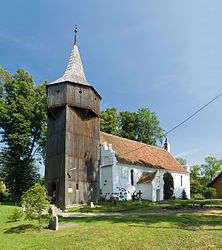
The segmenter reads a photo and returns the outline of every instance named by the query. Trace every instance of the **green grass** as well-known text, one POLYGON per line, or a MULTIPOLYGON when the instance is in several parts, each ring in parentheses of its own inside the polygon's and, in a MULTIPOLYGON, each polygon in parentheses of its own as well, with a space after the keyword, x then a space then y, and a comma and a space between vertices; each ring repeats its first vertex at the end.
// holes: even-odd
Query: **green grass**
MULTIPOLYGON (((134 215, 94 217, 82 218, 59 218, 59 224, 62 225, 72 223, 77 223, 80 225, 61 229, 58 231, 53 231, 46 229, 38 230, 37 225, 37 221, 32 222, 21 220, 17 222, 10 222, 7 218, 12 212, 15 206, 2 204, 0 207, 0 249, 142 249, 146 248, 157 249, 165 249, 198 248, 205 249, 222 248, 222 212, 208 215, 195 213, 187 214, 170 214, 134 215)), ((181 203, 178 201, 172 201, 168 202, 163 202, 157 205, 157 207, 166 206, 172 207, 181 203)), ((48 223, 44 221, 44 227, 48 223)))
POLYGON ((87 205, 76 207, 71 208, 66 212, 73 212, 96 213, 134 213, 132 212, 139 213, 144 213, 152 211, 159 209, 173 209, 196 208, 222 208, 222 199, 214 200, 183 200, 177 199, 179 200, 170 200, 158 202, 143 201, 140 203, 136 200, 134 204, 130 201, 126 201, 118 202, 117 201, 115 205, 113 202, 104 201, 106 202, 99 202, 99 205, 94 208, 91 208, 87 205))

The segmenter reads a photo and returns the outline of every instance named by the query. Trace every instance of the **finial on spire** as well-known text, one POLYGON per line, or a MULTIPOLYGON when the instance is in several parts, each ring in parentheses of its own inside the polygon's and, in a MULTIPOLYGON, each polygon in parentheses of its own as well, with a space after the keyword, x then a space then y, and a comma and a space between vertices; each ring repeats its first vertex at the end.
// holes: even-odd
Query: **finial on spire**
POLYGON ((74 30, 75 36, 75 40, 74 45, 77 45, 77 24, 75 24, 75 29, 74 30))

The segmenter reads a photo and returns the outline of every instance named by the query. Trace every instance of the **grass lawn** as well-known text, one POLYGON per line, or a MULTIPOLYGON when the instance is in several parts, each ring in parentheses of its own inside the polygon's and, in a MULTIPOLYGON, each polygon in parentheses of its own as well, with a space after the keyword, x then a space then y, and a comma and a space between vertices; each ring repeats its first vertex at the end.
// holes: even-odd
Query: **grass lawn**
POLYGON ((98 206, 95 206, 95 208, 91 208, 87 205, 85 205, 77 207, 70 208, 67 212, 73 212, 96 213, 134 213, 132 212, 139 213, 144 213, 157 210, 158 209, 170 209, 175 210, 173 209, 196 208, 221 208, 222 210, 222 199, 202 200, 182 200, 178 199, 176 200, 171 200, 156 202, 147 201, 143 200, 140 204, 137 199, 133 205, 131 201, 127 201, 119 202, 115 203, 107 201, 105 202, 99 202, 98 206))
MULTIPOLYGON (((17 222, 9 222, 7 218, 14 208, 14 206, 8 205, 2 205, 0 208, 0 249, 97 249, 142 249, 146 248, 157 249, 170 249, 193 248, 203 249, 222 248, 222 211, 216 214, 200 214, 196 213, 186 214, 167 214, 137 215, 127 216, 129 215, 110 217, 112 216, 105 216, 82 218, 59 218, 59 224, 62 225, 68 223, 76 223, 79 225, 61 229, 58 231, 53 231, 46 229, 38 230, 37 226, 37 221, 32 222, 21 220, 17 222)), ((170 204, 166 202, 165 205, 170 204)), ((45 226, 48 224, 45 222, 45 226)))

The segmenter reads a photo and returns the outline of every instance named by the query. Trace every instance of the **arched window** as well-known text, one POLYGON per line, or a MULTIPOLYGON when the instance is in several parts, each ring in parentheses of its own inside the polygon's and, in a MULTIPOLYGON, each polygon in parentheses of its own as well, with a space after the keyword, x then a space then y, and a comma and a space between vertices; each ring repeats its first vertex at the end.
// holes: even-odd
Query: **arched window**
POLYGON ((183 186, 183 176, 181 174, 181 186, 183 186))
POLYGON ((131 185, 134 186, 134 176, 133 178, 134 172, 132 168, 130 172, 131 174, 131 185))

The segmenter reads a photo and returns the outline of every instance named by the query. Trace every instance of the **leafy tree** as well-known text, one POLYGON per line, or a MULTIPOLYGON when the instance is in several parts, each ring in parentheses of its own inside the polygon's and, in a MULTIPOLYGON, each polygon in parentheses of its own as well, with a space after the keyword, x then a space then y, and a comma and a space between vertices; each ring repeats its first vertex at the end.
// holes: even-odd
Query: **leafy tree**
POLYGON ((164 199, 172 199, 173 194, 174 190, 174 182, 172 174, 168 172, 166 172, 166 174, 165 172, 163 176, 164 184, 164 199))
POLYGON ((214 179, 222 170, 222 160, 215 157, 210 157, 210 156, 205 158, 205 164, 203 164, 201 165, 202 175, 206 177, 208 179, 208 183, 214 179))
POLYGON ((187 160, 180 157, 177 157, 176 159, 180 164, 184 166, 185 165, 187 164, 187 160))
POLYGON ((46 104, 47 100, 45 86, 48 83, 46 82, 41 85, 35 86, 32 76, 27 72, 22 69, 18 69, 12 76, 7 72, 1 69, 0 72, 1 76, 0 81, 1 90, 0 109, 0 124, 2 139, 4 143, 1 152, 1 156, 2 156, 0 164, 1 168, 0 177, 6 184, 13 196, 14 200, 18 200, 24 190, 25 192, 39 178, 38 169, 35 164, 35 159, 40 153, 43 157, 45 153, 45 146, 46 124, 47 119, 46 110, 46 104))
POLYGON ((122 137, 134 140, 138 139, 137 138, 139 123, 138 115, 136 112, 122 111, 123 112, 119 112, 120 127, 119 131, 119 135, 122 137))
POLYGON ((200 180, 201 169, 199 165, 193 165, 192 167, 191 165, 190 174, 190 178, 194 180, 200 180))
POLYGON ((159 125, 160 122, 159 121, 157 118, 157 117, 156 113, 152 112, 147 108, 142 108, 137 111, 139 122, 138 136, 137 140, 141 142, 146 143, 152 145, 157 145, 158 143, 162 143, 164 136, 164 131, 159 125))
POLYGON ((101 131, 103 131, 111 134, 118 135, 122 137, 135 140, 146 143, 152 145, 157 145, 163 141, 164 135, 163 129, 159 125, 159 121, 155 113, 150 111, 148 108, 142 108, 135 112, 123 111, 118 114, 116 108, 108 108, 104 111, 101 112, 100 123, 101 131))
POLYGON ((21 199, 25 207, 26 213, 25 212, 26 218, 26 219, 31 220, 35 219, 37 215, 37 217, 39 222, 39 226, 43 225, 42 224, 43 213, 44 211, 48 211, 48 207, 50 199, 50 197, 46 195, 46 191, 44 186, 39 184, 40 183, 36 183, 36 184, 23 194, 21 199))
POLYGON ((119 120, 116 107, 115 109, 114 107, 111 108, 107 108, 105 111, 101 111, 100 118, 100 127, 101 131, 115 135, 119 134, 118 133, 119 120))

